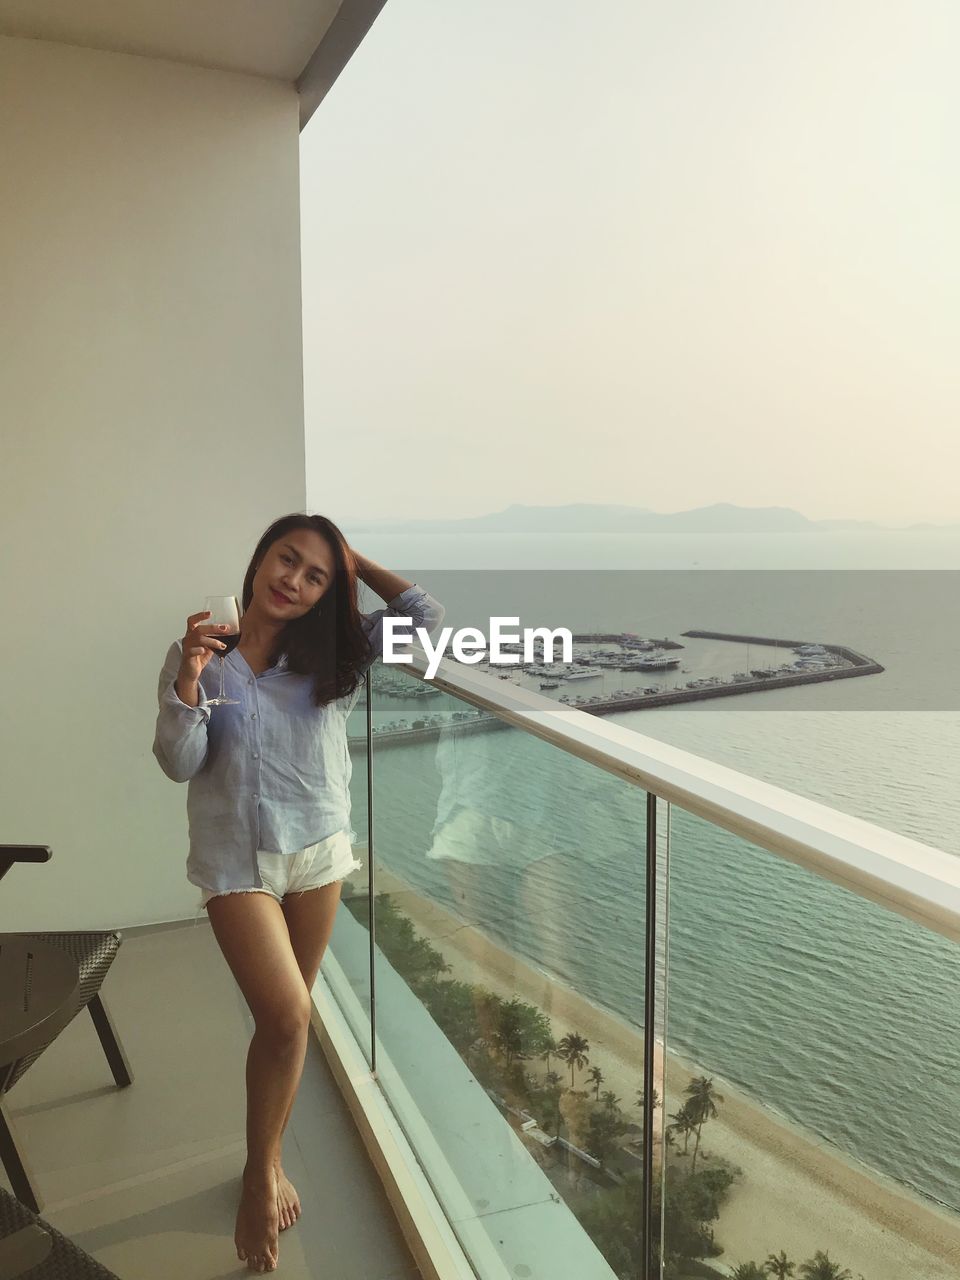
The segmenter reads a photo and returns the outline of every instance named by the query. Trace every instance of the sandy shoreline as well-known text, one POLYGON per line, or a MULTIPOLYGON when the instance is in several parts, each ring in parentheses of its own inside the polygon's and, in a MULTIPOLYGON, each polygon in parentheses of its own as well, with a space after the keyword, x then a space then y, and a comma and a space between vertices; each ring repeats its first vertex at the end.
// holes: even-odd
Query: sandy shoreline
MULTIPOLYGON (((732 1189, 715 1232, 724 1249, 722 1263, 763 1262, 768 1253, 783 1249, 797 1262, 809 1259, 818 1248, 863 1280, 953 1280, 960 1272, 960 1218, 950 1216, 891 1181, 868 1172, 748 1099, 716 1074, 706 1071, 724 1098, 720 1118, 704 1126, 703 1150, 723 1157, 743 1169, 745 1178, 732 1189)), ((450 977, 481 985, 508 999, 517 996, 541 1009, 549 1016, 557 1039, 573 1029, 588 1038, 590 1064, 600 1066, 605 1077, 601 1089, 613 1089, 629 1117, 640 1122, 634 1099, 641 1082, 642 1036, 636 1029, 514 956, 456 915, 424 898, 394 874, 377 867, 377 891, 387 892, 451 966, 450 977)), ((669 1053, 667 1060, 667 1113, 675 1111, 690 1077, 705 1072, 669 1053)), ((543 1064, 529 1063, 532 1072, 543 1064)))

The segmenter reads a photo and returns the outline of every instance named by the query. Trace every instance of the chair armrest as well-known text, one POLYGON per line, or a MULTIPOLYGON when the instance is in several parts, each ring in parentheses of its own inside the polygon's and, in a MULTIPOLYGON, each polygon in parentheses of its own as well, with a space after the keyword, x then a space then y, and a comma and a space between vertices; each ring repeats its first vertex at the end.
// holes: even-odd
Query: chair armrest
POLYGON ((22 862, 43 863, 49 861, 52 856, 52 851, 48 846, 36 845, 0 845, 0 880, 15 862, 22 862))

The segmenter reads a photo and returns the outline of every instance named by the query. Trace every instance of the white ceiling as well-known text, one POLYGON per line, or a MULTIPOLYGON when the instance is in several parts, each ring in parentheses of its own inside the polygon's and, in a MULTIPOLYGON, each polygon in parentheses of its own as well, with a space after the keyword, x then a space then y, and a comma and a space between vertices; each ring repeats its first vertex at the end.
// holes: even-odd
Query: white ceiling
POLYGON ((295 81, 321 42, 341 4, 341 0, 0 0, 0 35, 45 39, 92 48, 122 52, 295 81))

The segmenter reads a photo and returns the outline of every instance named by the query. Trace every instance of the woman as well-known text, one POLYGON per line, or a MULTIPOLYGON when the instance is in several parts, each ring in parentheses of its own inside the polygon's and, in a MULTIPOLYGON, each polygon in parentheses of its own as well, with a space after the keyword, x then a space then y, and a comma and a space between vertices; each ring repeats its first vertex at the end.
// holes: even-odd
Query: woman
POLYGON ((383 616, 402 616, 431 631, 442 621, 443 609, 426 592, 353 551, 335 525, 324 517, 292 514, 275 521, 260 538, 244 578, 240 641, 224 662, 225 691, 235 705, 207 705, 218 684, 209 660, 227 648, 205 612, 190 616, 184 638, 170 647, 160 678, 154 755, 170 779, 189 782, 190 849, 187 878, 199 887, 215 936, 253 1015, 255 1028, 247 1059, 247 1154, 235 1235, 238 1257, 259 1273, 277 1268, 279 1232, 296 1221, 302 1206, 281 1165, 281 1142, 302 1073, 313 983, 333 927, 343 876, 358 866, 351 847, 347 717, 358 696, 364 673, 380 651, 383 616), (364 616, 356 604, 358 577, 388 603, 386 608, 364 616))

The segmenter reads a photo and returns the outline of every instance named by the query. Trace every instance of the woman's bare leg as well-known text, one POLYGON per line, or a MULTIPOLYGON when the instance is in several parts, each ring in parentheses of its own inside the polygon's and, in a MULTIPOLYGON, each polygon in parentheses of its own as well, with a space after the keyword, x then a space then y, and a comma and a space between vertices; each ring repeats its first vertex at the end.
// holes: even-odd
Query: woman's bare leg
MULTIPOLYGON (((282 907, 292 948, 307 992, 311 992, 325 950, 331 936, 341 893, 341 882, 337 881, 329 885, 288 895, 284 899, 282 907)), ((277 1165, 279 1226, 281 1231, 292 1225, 301 1214, 301 1203, 296 1189, 284 1173, 278 1148, 277 1165)), ((281 1138, 287 1127, 294 1101, 291 1097, 281 1129, 281 1138)))
POLYGON ((302 1075, 310 1008, 309 995, 300 972, 280 905, 267 893, 254 892, 222 895, 210 900, 207 908, 213 931, 254 1018, 255 1028, 247 1056, 247 1157, 235 1236, 238 1257, 247 1261, 249 1269, 260 1272, 276 1269, 279 1253, 278 1238, 279 1220, 276 1167, 279 1160, 281 1131, 302 1075))

